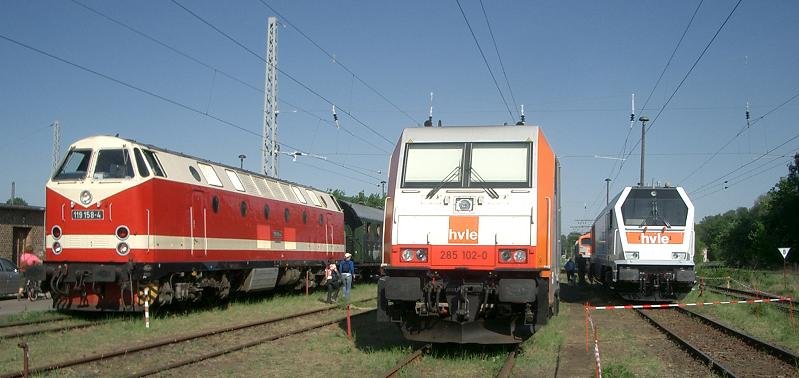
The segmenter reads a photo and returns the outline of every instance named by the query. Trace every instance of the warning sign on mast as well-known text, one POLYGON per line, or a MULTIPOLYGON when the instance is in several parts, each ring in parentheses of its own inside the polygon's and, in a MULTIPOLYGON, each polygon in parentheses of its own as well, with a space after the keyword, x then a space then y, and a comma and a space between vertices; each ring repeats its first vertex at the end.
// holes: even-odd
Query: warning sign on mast
POLYGON ((782 255, 783 259, 785 259, 790 250, 790 247, 786 247, 788 248, 778 248, 779 251, 782 255))

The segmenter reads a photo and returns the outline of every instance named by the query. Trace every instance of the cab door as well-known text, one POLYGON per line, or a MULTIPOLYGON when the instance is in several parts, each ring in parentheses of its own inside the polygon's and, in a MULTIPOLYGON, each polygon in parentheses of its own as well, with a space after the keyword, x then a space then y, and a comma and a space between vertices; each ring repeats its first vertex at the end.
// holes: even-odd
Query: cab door
POLYGON ((205 204, 205 193, 202 191, 196 190, 192 192, 192 204, 190 208, 190 218, 191 222, 190 227, 190 241, 191 255, 195 257, 207 255, 207 210, 205 204))

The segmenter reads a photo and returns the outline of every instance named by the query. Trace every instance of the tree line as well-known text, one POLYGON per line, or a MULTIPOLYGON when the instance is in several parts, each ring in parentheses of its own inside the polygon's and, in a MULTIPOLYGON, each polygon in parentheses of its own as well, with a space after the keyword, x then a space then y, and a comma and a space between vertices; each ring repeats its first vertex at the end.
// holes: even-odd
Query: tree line
POLYGON ((351 196, 346 195, 344 191, 339 189, 328 189, 328 192, 337 199, 359 204, 379 209, 383 209, 386 196, 385 194, 378 194, 374 193, 366 195, 364 191, 360 191, 357 195, 351 196))
POLYGON ((696 259, 701 262, 703 249, 707 248, 709 261, 722 261, 731 266, 756 268, 781 266, 784 261, 777 248, 790 247, 791 251, 788 255, 787 262, 799 262, 799 152, 788 167, 788 175, 780 179, 767 193, 759 196, 751 208, 743 207, 720 214, 705 217, 696 226, 696 259))

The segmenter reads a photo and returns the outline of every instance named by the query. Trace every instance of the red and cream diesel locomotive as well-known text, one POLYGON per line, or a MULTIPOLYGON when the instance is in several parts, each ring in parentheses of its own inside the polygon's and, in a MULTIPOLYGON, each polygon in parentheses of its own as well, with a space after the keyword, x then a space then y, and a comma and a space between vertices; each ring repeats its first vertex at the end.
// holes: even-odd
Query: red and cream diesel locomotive
POLYGON ((344 258, 344 214, 340 204, 326 192, 118 137, 96 136, 80 140, 71 145, 63 161, 46 185, 46 266, 55 309, 130 311, 141 310, 145 300, 157 304, 197 301, 204 298, 225 300, 232 292, 252 292, 293 285, 300 286, 327 261, 344 258))
POLYGON ((515 126, 445 127, 408 128, 404 130, 392 154, 384 223, 384 275, 378 283, 378 321, 397 322, 407 339, 422 341, 490 344, 517 343, 528 337, 558 309, 559 203, 559 163, 539 126, 515 126))

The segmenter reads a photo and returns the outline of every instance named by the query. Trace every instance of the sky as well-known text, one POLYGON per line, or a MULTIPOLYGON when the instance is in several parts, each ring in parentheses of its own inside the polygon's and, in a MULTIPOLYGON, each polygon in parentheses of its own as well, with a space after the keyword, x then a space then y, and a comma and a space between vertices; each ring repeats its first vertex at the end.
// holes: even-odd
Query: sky
POLYGON ((504 1, 350 1, 242 0, 230 2, 196 0, 113 2, 92 0, 36 1, 7 0, 0 5, 0 198, 10 198, 12 181, 16 183, 16 195, 34 206, 44 206, 44 188, 53 166, 53 121, 61 124, 61 154, 78 139, 94 135, 116 135, 237 167, 242 153, 246 170, 261 171, 265 39, 268 16, 278 17, 278 139, 283 153, 300 151, 310 156, 280 156, 278 177, 322 189, 342 189, 348 194, 381 192, 381 181, 386 180, 390 153, 403 128, 419 126, 427 117, 433 92, 433 119, 447 125, 515 124, 522 104, 528 124, 541 125, 562 166, 562 232, 583 231, 605 204, 606 178, 610 178, 610 197, 639 181, 641 123, 630 124, 631 96, 635 94, 635 118, 647 115, 645 182, 684 186, 696 208, 696 219, 752 204, 778 181, 799 148, 799 71, 799 2, 793 1, 504 1), (332 106, 336 105, 340 128, 333 123, 332 106), (749 126, 744 114, 749 103, 749 126))

